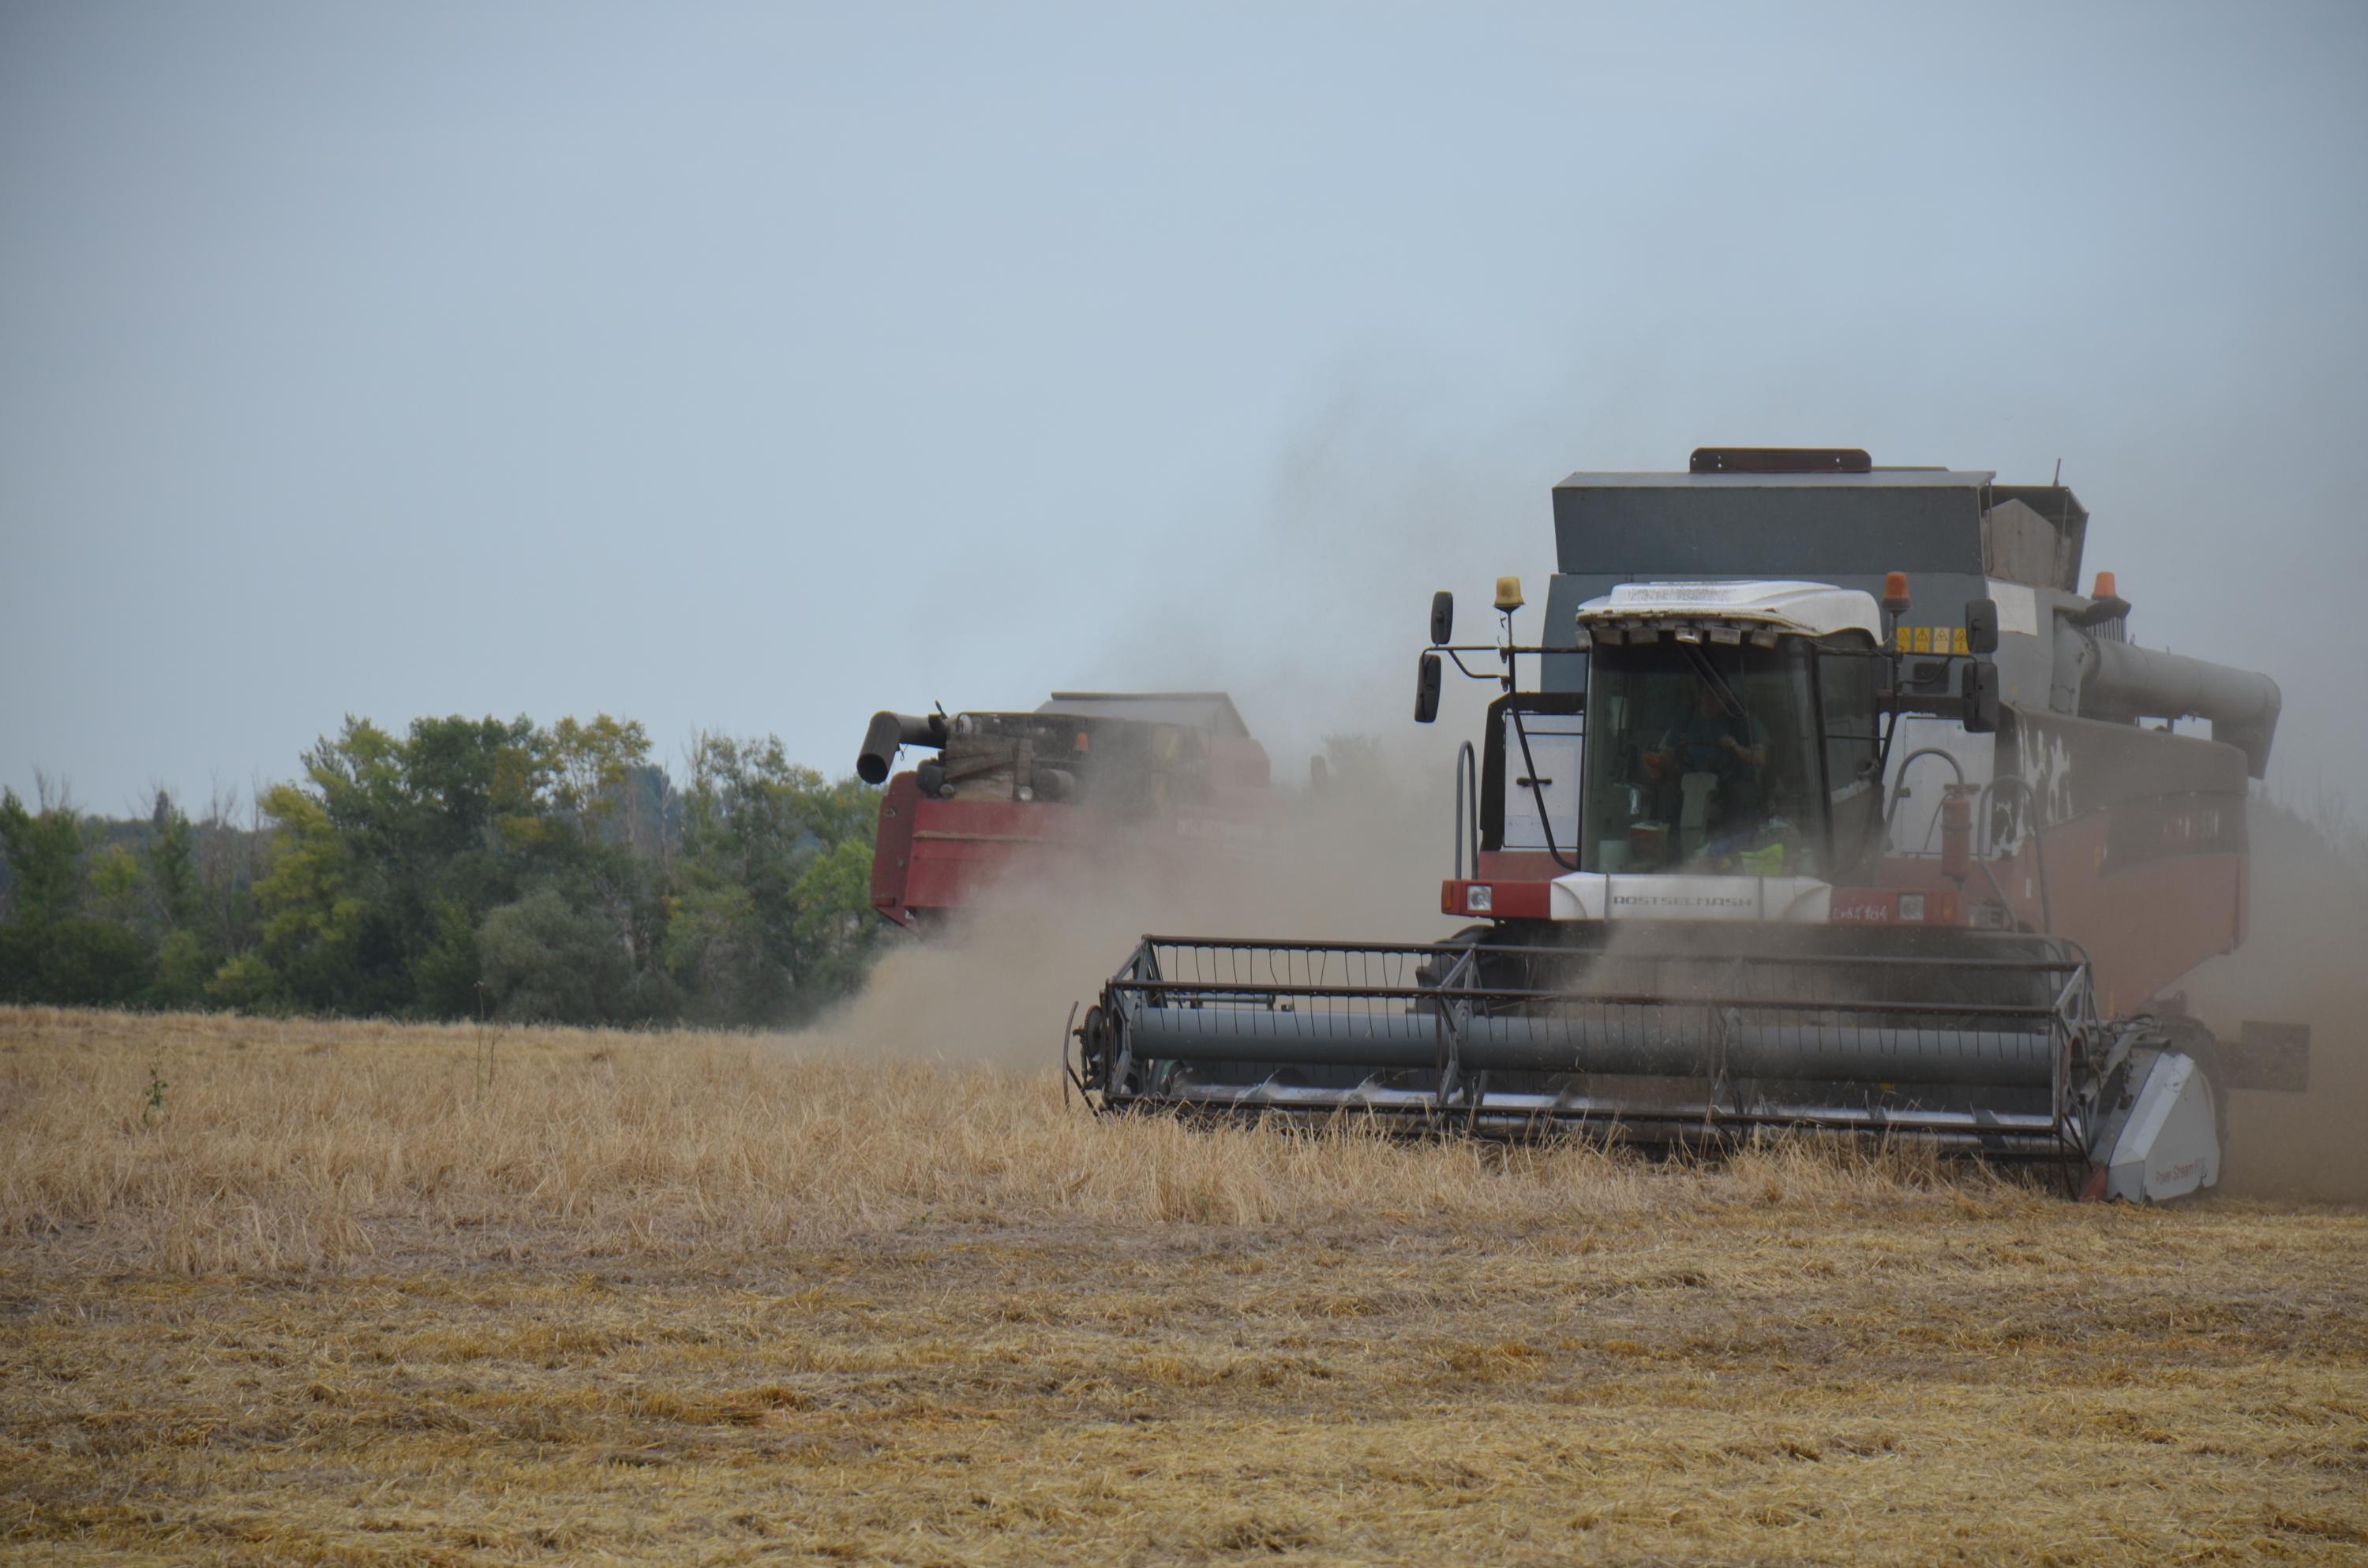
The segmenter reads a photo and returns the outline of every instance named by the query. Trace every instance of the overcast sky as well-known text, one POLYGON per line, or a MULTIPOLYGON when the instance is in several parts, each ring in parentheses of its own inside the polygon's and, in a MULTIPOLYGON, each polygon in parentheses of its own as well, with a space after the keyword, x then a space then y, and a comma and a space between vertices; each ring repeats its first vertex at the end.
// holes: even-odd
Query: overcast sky
POLYGON ((2325 785, 2368 805, 2361 588, 2368 574, 2368 6, 1905 8, 1192 6, 32 4, 6 0, 0 37, 0 780, 28 793, 40 767, 101 812, 294 774, 302 749, 353 712, 396 728, 425 713, 640 718, 671 763, 694 728, 780 734, 796 757, 843 773, 874 708, 1030 706, 1055 685, 1230 685, 1285 767, 1325 731, 1402 732, 1428 592, 1551 572, 1550 485, 1573 469, 1678 468, 1696 444, 1863 444, 1883 462, 1943 463, 2044 482, 2056 461, 2093 514, 2089 565, 2115 569, 2139 639, 2273 673, 2288 698, 2272 788, 2305 803, 2325 785))

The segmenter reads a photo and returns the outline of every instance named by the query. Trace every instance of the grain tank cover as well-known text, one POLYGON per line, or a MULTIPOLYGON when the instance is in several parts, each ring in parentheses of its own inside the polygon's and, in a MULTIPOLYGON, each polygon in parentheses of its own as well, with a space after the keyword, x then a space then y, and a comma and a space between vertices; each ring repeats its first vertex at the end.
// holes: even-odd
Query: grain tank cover
MULTIPOLYGON (((2038 607, 2077 591, 2088 513, 2062 485, 1998 485, 1991 471, 1856 465, 1857 449, 1793 454, 1707 448, 1687 472, 1574 472, 1553 491, 1559 571, 1551 586, 1542 642, 1553 648, 1571 645, 1577 609, 1625 583, 1694 580, 1806 580, 1881 597, 1889 572, 1908 575, 1915 605, 1904 626, 1962 626, 1968 603, 2020 585, 2041 597, 2015 631, 2037 635, 2045 618, 2038 607), (1800 460, 1807 457, 1833 460, 1817 468, 1800 460)), ((1543 676, 1548 689, 1577 689, 1586 679, 1577 662, 1549 657, 1543 676)))
POLYGON ((1227 693, 1220 691, 1144 693, 1057 691, 1035 710, 1040 714, 1089 718, 1120 719, 1177 725, 1220 736, 1247 739, 1250 733, 1227 693))
POLYGON ((1994 476, 1987 472, 1895 469, 1856 473, 1577 473, 1563 481, 1554 492, 1557 557, 1563 573, 1646 578, 1691 575, 1835 582, 1893 571, 1979 575, 1984 570, 1982 541, 1983 493, 1994 476))

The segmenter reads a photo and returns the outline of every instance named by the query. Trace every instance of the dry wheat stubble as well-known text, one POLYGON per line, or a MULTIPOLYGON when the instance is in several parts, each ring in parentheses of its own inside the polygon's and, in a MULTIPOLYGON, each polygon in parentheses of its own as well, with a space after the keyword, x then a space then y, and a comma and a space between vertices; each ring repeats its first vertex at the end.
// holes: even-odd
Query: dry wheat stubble
POLYGON ((803 1060, 774 1040, 513 1031, 492 1052, 466 1030, 0 1013, 0 1538, 30 1553, 123 1560, 393 1562, 867 1560, 908 1562, 1452 1560, 2062 1562, 2355 1561, 2368 1547, 2368 1227, 2355 1211, 2220 1203, 2166 1214, 2078 1207, 1984 1177, 1786 1147, 1701 1171, 1663 1171, 1590 1150, 1505 1152, 1079 1121, 1044 1082, 934 1067, 803 1060), (142 1117, 148 1062, 169 1053, 167 1105, 142 1117))

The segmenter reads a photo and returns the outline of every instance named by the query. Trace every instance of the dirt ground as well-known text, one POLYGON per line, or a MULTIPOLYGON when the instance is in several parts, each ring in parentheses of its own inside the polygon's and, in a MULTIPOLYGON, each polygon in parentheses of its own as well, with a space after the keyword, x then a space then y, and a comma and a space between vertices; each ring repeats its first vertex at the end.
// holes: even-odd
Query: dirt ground
POLYGON ((0 1551, 27 1561, 390 1563, 876 1562, 911 1564, 1221 1562, 2358 1562, 2368 1556, 2368 1216, 2357 1208, 2220 1199, 2163 1210, 2079 1205, 1981 1173, 1791 1147, 1675 1170, 1592 1150, 1510 1152, 1081 1120, 1040 1075, 797 1062, 775 1041, 532 1033, 489 1043, 464 1031, 0 1011, 0 1551))

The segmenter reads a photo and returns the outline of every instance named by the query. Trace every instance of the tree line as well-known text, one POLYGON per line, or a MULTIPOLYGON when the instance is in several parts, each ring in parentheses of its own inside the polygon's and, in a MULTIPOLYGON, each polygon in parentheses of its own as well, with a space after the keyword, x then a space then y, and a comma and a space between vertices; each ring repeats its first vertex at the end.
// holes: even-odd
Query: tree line
POLYGON ((221 799, 197 822, 161 790, 146 821, 90 817, 44 781, 32 803, 1 792, 0 1000, 448 1019, 487 1017, 612 1024, 797 1024, 855 988, 889 928, 869 911, 868 885, 878 790, 789 762, 779 741, 699 735, 678 781, 653 761, 643 726, 600 715, 588 722, 424 718, 401 736, 356 718, 302 756, 302 778, 261 790, 245 826, 221 799))

